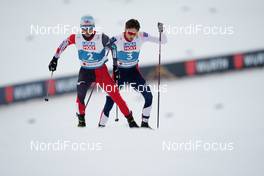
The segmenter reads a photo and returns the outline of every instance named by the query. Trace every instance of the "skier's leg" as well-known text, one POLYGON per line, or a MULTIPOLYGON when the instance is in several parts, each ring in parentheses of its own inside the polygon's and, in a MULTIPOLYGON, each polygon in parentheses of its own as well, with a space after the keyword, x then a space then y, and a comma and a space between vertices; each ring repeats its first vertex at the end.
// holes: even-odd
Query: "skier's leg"
POLYGON ((114 102, 112 99, 108 94, 106 97, 106 101, 103 111, 106 116, 109 117, 109 114, 113 106, 114 102))
POLYGON ((85 115, 85 107, 86 109, 85 104, 85 99, 87 91, 89 88, 91 84, 92 83, 87 83, 83 81, 78 81, 77 86, 77 97, 76 102, 78 107, 77 112, 77 113, 81 115, 85 115))
POLYGON ((114 104, 114 102, 110 96, 108 94, 106 97, 106 101, 102 112, 100 116, 99 127, 104 127, 106 124, 108 120, 110 112, 114 104))
MULTIPOLYGON (((106 97, 106 101, 102 112, 100 117, 99 126, 100 127, 104 127, 106 124, 109 118, 109 115, 112 108, 114 104, 114 102, 110 96, 108 94, 106 97)), ((124 83, 123 82, 122 78, 121 77, 118 81, 118 86, 124 83)), ((119 90, 121 88, 120 86, 119 90)))
POLYGON ((114 81, 109 74, 106 66, 104 65, 101 69, 95 70, 96 76, 96 78, 100 78, 95 81, 98 82, 100 86, 101 87, 105 90, 112 99, 118 106, 120 110, 127 119, 130 127, 138 127, 133 118, 132 113, 129 109, 127 105, 121 96, 119 92, 118 87, 115 83, 114 81))
MULTIPOLYGON (((99 83, 100 87, 104 89, 104 90, 112 99, 119 107, 121 111, 124 115, 125 116, 129 115, 130 112, 128 107, 127 105, 121 96, 119 92, 118 87, 113 80, 107 71, 108 70, 101 70, 99 74, 104 74, 103 79, 96 81, 99 83)), ((95 70, 98 71, 100 70, 95 70)))
POLYGON ((153 97, 150 87, 151 86, 145 85, 144 84, 144 88, 141 92, 141 89, 140 92, 144 98, 145 101, 144 106, 142 112, 142 121, 147 122, 148 122, 150 115, 152 107, 152 103, 153 97))
POLYGON ((85 103, 85 99, 87 91, 91 85, 94 80, 95 80, 94 76, 94 72, 91 70, 86 70, 82 68, 81 67, 79 74, 77 86, 77 96, 76 100, 77 106, 77 113, 76 113, 79 119, 79 125, 77 126, 85 126, 85 110, 86 108, 85 103))
POLYGON ((137 91, 140 92, 143 97, 145 101, 142 111, 142 122, 143 126, 144 124, 149 125, 147 124, 150 117, 151 110, 152 108, 152 104, 153 96, 149 85, 147 85, 145 80, 141 74, 140 73, 139 69, 137 69, 135 73, 133 75, 133 80, 130 81, 131 86, 137 91))

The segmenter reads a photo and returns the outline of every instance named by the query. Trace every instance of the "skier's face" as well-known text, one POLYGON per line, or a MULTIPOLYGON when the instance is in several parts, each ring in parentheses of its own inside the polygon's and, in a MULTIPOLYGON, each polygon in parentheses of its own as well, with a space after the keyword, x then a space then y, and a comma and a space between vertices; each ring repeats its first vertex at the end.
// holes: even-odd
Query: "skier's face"
POLYGON ((128 28, 127 30, 126 28, 125 34, 127 39, 131 40, 132 41, 137 35, 138 34, 138 30, 134 28, 128 28))
POLYGON ((93 34, 94 32, 94 27, 83 27, 81 28, 82 30, 82 34, 83 34, 87 36, 89 36, 93 34))

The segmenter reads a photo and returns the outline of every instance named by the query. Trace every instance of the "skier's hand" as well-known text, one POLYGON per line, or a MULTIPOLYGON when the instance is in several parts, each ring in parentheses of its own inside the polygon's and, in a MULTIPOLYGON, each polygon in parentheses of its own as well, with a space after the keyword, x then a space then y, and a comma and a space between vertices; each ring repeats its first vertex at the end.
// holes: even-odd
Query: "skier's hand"
POLYGON ((163 23, 158 22, 158 28, 159 32, 163 33, 162 32, 164 31, 164 27, 163 23))
POLYGON ((114 65, 113 68, 113 73, 114 81, 118 81, 118 80, 120 77, 120 75, 118 67, 114 65))
POLYGON ((49 71, 56 71, 57 66, 58 58, 54 57, 53 58, 50 62, 48 68, 49 66, 49 71))

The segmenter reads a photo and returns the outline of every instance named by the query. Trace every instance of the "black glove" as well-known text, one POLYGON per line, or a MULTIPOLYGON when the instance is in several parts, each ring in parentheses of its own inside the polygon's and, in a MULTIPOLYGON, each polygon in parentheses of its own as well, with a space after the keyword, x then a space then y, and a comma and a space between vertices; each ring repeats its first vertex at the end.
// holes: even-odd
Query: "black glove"
POLYGON ((164 28, 163 23, 158 22, 158 29, 160 33, 161 31, 161 34, 164 30, 164 28))
POLYGON ((50 62, 48 68, 49 66, 49 71, 56 71, 57 66, 58 58, 54 57, 53 58, 50 62))
POLYGON ((120 77, 120 75, 118 67, 115 65, 113 67, 113 71, 114 81, 118 81, 118 80, 120 77))

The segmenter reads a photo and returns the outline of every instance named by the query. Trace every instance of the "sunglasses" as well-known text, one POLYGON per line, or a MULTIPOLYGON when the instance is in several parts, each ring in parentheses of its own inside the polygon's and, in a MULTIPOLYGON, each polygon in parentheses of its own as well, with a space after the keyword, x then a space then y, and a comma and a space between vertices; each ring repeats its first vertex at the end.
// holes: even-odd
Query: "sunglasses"
POLYGON ((84 30, 91 30, 95 28, 95 26, 91 25, 87 26, 81 26, 81 29, 84 30))
POLYGON ((132 36, 136 36, 138 34, 135 32, 126 31, 128 32, 126 33, 132 36))

